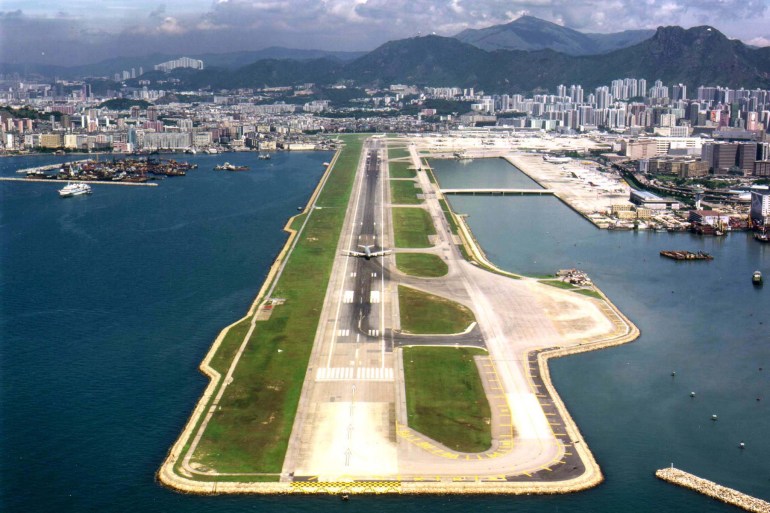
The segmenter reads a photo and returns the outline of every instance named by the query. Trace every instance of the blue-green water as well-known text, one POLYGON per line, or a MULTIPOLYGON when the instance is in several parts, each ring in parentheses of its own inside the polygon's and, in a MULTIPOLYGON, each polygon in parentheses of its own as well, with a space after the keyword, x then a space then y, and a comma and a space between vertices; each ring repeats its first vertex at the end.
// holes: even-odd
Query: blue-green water
MULTIPOLYGON (((470 222, 494 259, 503 266, 524 272, 547 272, 579 262, 644 332, 642 339, 627 346, 553 362, 556 383, 606 473, 607 481, 595 490, 564 497, 407 497, 355 498, 349 503, 326 497, 201 497, 180 495, 154 483, 155 472, 186 421, 207 380, 196 370, 220 328, 240 317, 254 297, 273 258, 285 240, 281 226, 311 194, 329 154, 279 154, 270 161, 257 161, 252 154, 190 157, 201 166, 184 177, 167 179, 156 188, 95 185, 92 197, 59 199, 54 184, 0 184, 0 511, 25 512, 221 511, 310 512, 344 508, 353 511, 590 511, 667 511, 718 512, 732 509, 654 479, 651 471, 672 461, 683 468, 768 499, 770 493, 767 434, 770 369, 768 330, 758 323, 768 316, 767 291, 754 291, 743 268, 770 270, 760 247, 733 235, 722 241, 685 236, 613 234, 596 230, 560 204, 539 203, 539 212, 527 218, 518 209, 533 198, 453 198, 456 208, 471 213, 470 222), (703 244, 718 257, 714 262, 683 267, 657 260, 658 240, 666 247, 696 248, 703 244), (249 164, 253 170, 241 173, 211 172, 210 167, 224 161, 249 164), (495 232, 484 232, 485 218, 498 222, 495 232), (742 453, 735 448, 741 438, 748 446, 742 453), (713 412, 721 417, 716 424, 707 420, 713 412), (699 394, 693 402, 688 396, 691 388, 699 394)), ((0 176, 11 176, 16 168, 61 161, 62 157, 0 158, 0 176)), ((472 183, 476 185, 522 186, 520 182, 472 183)))
MULTIPOLYGON (((605 472, 608 481, 592 493, 607 507, 596 505, 594 511, 608 511, 611 498, 652 498, 663 507, 681 493, 651 476, 653 471, 670 463, 701 476, 766 499, 770 498, 770 313, 770 290, 753 287, 750 274, 757 268, 770 275, 770 247, 754 242, 748 234, 736 233, 724 238, 711 238, 679 233, 617 232, 598 230, 554 197, 486 197, 454 196, 449 199, 456 212, 469 214, 468 223, 492 261, 507 269, 533 275, 552 273, 561 268, 577 267, 586 270, 623 312, 635 322, 643 334, 636 342, 620 347, 557 360, 552 363, 554 382, 605 472), (661 249, 705 250, 716 257, 710 262, 676 262, 658 256, 661 249), (743 452, 736 447, 741 440, 747 445, 743 452), (718 414, 718 422, 710 421, 711 414, 718 414)), ((455 162, 432 161, 441 185, 450 180, 451 187, 486 186, 490 166, 496 166, 498 175, 522 174, 503 160, 489 160, 483 173, 458 173, 455 162)), ((693 508, 707 508, 711 502, 693 495, 693 508)), ((613 509, 648 511, 651 507, 621 507, 617 503, 613 509)))

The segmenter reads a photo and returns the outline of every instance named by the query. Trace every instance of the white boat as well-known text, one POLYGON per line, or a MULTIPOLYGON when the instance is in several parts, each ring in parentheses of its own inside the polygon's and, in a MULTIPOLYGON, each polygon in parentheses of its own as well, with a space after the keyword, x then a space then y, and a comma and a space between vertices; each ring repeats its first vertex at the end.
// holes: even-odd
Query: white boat
POLYGON ((92 193, 92 189, 88 184, 82 183, 68 183, 65 187, 59 190, 60 197, 70 197, 79 195, 90 194, 92 193))

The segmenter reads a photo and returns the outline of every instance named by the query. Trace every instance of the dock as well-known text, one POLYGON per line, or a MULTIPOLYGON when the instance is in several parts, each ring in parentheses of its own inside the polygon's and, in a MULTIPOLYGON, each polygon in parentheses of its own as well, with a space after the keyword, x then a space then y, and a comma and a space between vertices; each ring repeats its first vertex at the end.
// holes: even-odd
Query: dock
POLYGON ((717 484, 713 482, 696 476, 675 468, 671 467, 658 470, 655 473, 656 477, 663 480, 698 492, 709 497, 754 513, 770 513, 770 504, 766 501, 752 497, 743 493, 717 484))
MULTIPOLYGON (((142 186, 157 187, 158 183, 136 182, 117 181, 101 180, 69 180, 71 182, 91 184, 106 185, 137 186, 142 186)), ((4 177, 0 177, 0 181, 27 182, 57 184, 61 185, 66 184, 68 180, 46 179, 32 178, 4 177)))
POLYGON ((17 174, 24 174, 29 173, 50 171, 60 169, 64 164, 68 164, 72 165, 77 164, 82 164, 87 162, 92 159, 82 159, 82 160, 63 162, 47 165, 28 168, 21 169, 16 171, 17 174))
POLYGON ((494 188, 451 188, 443 189, 443 188, 439 191, 444 195, 450 194, 457 195, 494 195, 500 195, 504 196, 509 195, 536 195, 540 196, 545 195, 554 195, 554 191, 549 189, 538 189, 494 188))

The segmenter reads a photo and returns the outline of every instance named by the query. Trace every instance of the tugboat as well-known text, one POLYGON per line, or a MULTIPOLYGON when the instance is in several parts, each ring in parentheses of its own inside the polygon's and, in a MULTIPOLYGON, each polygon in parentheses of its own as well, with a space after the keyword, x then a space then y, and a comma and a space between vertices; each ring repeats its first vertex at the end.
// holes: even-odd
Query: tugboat
POLYGON ((761 286, 763 282, 762 273, 758 270, 753 273, 752 278, 752 283, 756 286, 761 286))

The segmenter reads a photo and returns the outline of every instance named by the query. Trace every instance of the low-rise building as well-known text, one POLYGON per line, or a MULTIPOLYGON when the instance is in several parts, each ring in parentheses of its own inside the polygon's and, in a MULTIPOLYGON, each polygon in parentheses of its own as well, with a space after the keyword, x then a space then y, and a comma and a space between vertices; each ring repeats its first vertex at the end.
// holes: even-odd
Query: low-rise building
POLYGON ((645 208, 653 210, 677 210, 681 207, 679 201, 671 198, 662 198, 650 192, 631 189, 630 196, 630 201, 636 205, 645 208))
POLYGON ((688 214, 688 220, 691 222, 713 226, 722 225, 728 225, 730 216, 714 210, 691 210, 688 214))
POLYGON ((709 163, 702 160, 689 157, 682 157, 662 156, 649 159, 647 166, 647 172, 651 174, 657 174, 674 175, 680 178, 689 178, 707 176, 709 169, 709 163))

